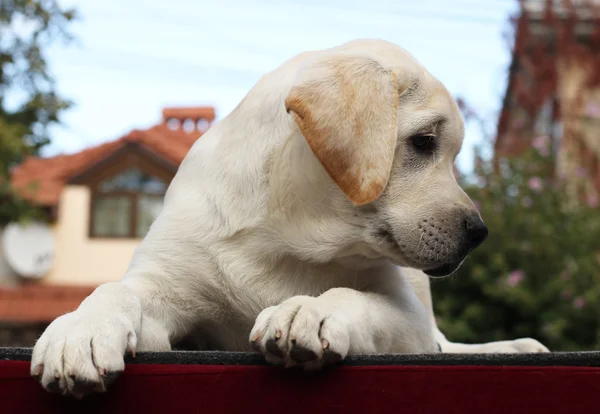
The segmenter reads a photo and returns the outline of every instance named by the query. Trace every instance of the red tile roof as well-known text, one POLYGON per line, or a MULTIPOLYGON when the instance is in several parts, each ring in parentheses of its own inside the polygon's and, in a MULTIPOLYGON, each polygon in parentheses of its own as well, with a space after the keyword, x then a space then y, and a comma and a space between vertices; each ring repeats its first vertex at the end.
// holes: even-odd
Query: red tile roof
POLYGON ((215 117, 215 112, 214 108, 210 107, 179 107, 177 108, 164 108, 162 112, 163 119, 167 120, 173 118, 181 120, 182 119, 192 119, 194 120, 205 119, 208 121, 213 121, 215 117))
POLYGON ((69 286, 51 286, 49 285, 25 284, 14 288, 0 288, 0 320, 4 322, 29 322, 33 323, 44 322, 49 322, 53 320, 57 317, 76 309, 83 300, 92 293, 95 287, 69 286))
POLYGON ((157 155, 174 164, 179 165, 195 141, 201 136, 201 132, 197 130, 188 133, 181 129, 171 129, 165 124, 170 119, 175 118, 179 120, 204 118, 211 122, 214 118, 214 108, 198 107, 200 108, 167 108, 163 110, 164 122, 146 130, 134 130, 117 140, 93 147, 71 155, 61 155, 49 158, 29 157, 11 172, 11 180, 14 187, 25 197, 43 206, 57 206, 64 185, 71 178, 77 175, 95 163, 103 159, 128 143, 135 142, 140 144, 157 155))

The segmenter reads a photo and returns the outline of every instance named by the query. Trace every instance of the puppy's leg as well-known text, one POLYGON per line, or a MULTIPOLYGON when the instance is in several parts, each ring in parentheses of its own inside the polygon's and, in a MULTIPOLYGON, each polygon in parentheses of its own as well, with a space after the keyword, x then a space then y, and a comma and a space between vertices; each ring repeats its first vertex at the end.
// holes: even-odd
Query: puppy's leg
POLYGON ((536 340, 531 338, 522 338, 514 340, 501 341, 479 344, 467 344, 450 342, 438 328, 433 311, 429 277, 421 271, 413 269, 402 268, 402 272, 410 283, 415 291, 416 295, 425 307, 429 316, 435 339, 443 352, 448 353, 526 353, 549 352, 548 348, 536 340))
POLYGON ((250 341, 254 348, 262 352, 269 362, 289 366, 300 364, 307 369, 316 369, 326 364, 338 362, 348 355, 394 353, 433 353, 437 348, 428 321, 427 315, 423 307, 407 284, 407 289, 389 296, 381 293, 369 292, 362 292, 347 288, 334 288, 317 297, 301 296, 292 297, 278 306, 267 308, 257 317, 255 325, 250 335, 250 341))
POLYGON ((128 351, 135 355, 136 350, 158 351, 171 349, 167 329, 160 323, 142 312, 143 291, 133 283, 117 282, 102 285, 83 301, 77 310, 62 316, 53 321, 39 339, 34 347, 31 366, 31 373, 47 390, 80 397, 91 392, 105 391, 106 387, 124 368, 124 354, 128 351))
POLYGON ((529 338, 521 338, 514 340, 499 341, 479 344, 471 344, 455 343, 439 339, 444 336, 438 329, 438 334, 437 336, 442 352, 449 353, 533 353, 550 352, 548 348, 535 339, 529 338))

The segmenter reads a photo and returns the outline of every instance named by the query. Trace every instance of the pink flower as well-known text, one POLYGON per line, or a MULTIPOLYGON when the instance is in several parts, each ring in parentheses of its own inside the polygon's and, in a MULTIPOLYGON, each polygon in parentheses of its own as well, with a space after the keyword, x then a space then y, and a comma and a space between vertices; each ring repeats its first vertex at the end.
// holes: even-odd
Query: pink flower
POLYGON ((524 274, 523 270, 519 269, 511 272, 508 276, 507 280, 507 284, 512 287, 514 287, 518 285, 524 278, 525 274, 524 274))
POLYGON ((543 135, 539 136, 538 136, 533 139, 533 147, 537 149, 544 148, 542 147, 547 147, 549 142, 549 138, 547 136, 543 135))
POLYGON ((568 177, 566 173, 564 171, 560 170, 557 175, 560 183, 564 183, 567 179, 568 177))
POLYGON ((532 206, 533 205, 533 201, 532 200, 529 196, 524 196, 521 202, 524 207, 528 208, 532 206))
POLYGON ((512 127, 516 129, 519 129, 524 127, 525 125, 525 120, 523 119, 517 119, 512 122, 512 127))
POLYGON ((596 102, 591 102, 587 104, 586 113, 589 117, 594 118, 599 118, 600 116, 600 105, 596 102))
POLYGON ((580 296, 577 296, 573 301, 573 306, 578 309, 580 309, 584 307, 586 303, 584 298, 580 296))
POLYGON ((594 208, 598 207, 599 203, 599 199, 597 194, 588 194, 587 199, 587 204, 590 208, 594 208))
POLYGON ((534 137, 532 144, 532 145, 538 152, 541 155, 545 157, 549 155, 550 153, 549 149, 549 145, 550 139, 546 136, 539 136, 535 138, 534 137))
POLYGON ((536 191, 540 191, 543 187, 543 182, 541 178, 539 177, 533 177, 528 180, 528 186, 531 190, 536 191))
POLYGON ((576 170, 576 174, 579 178, 583 178, 585 177, 587 173, 585 168, 581 167, 578 167, 576 170))

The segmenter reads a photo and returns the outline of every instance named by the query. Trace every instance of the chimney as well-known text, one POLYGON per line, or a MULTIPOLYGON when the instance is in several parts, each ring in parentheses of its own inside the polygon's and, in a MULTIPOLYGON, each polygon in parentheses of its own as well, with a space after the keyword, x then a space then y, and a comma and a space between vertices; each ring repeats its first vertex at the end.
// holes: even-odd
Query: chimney
POLYGON ((170 130, 180 130, 188 134, 199 133, 204 133, 210 126, 214 120, 215 116, 215 111, 213 107, 167 107, 162 110, 163 122, 170 130))

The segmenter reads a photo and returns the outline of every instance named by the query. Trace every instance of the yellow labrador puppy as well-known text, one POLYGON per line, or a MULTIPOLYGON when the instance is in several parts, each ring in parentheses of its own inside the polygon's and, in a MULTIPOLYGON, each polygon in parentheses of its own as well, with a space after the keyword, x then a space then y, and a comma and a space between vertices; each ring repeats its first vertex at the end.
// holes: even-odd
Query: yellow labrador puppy
POLYGON ((166 350, 184 338, 197 338, 199 348, 238 351, 259 350, 270 362, 314 369, 353 354, 412 353, 453 352, 509 352, 548 351, 533 338, 479 345, 450 344, 435 326, 427 276, 445 276, 457 270, 467 254, 486 238, 487 230, 470 199, 455 182, 452 166, 463 141, 463 122, 455 102, 444 86, 402 48, 384 41, 362 40, 297 56, 262 78, 231 114, 211 128, 192 148, 169 187, 162 212, 136 252, 123 281, 100 286, 75 311, 57 318, 38 340, 33 352, 31 372, 48 389, 78 396, 103 389, 113 376, 124 369, 125 352, 166 350))

